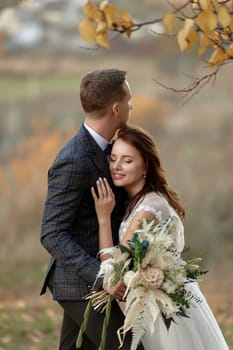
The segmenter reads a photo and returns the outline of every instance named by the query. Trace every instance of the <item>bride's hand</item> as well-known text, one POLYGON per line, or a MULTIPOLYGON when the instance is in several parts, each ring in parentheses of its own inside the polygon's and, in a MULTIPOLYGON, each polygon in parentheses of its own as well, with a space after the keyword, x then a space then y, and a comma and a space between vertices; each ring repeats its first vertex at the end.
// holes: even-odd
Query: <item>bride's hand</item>
POLYGON ((116 285, 112 286, 109 286, 109 283, 105 283, 103 286, 103 289, 109 294, 115 298, 119 299, 119 300, 123 301, 123 298, 126 291, 126 285, 121 281, 119 281, 116 285))
POLYGON ((96 213, 97 213, 98 221, 104 221, 108 218, 109 218, 115 205, 115 197, 110 186, 109 185, 107 179, 105 179, 99 178, 96 183, 97 187, 97 195, 93 186, 91 189, 92 195, 94 200, 96 213))

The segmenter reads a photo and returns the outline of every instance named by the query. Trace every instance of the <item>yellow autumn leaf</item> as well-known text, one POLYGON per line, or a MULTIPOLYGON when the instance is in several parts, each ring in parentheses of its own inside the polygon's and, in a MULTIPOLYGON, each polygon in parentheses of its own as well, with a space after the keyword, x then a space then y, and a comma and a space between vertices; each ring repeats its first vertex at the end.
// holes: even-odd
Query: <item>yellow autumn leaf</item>
POLYGON ((126 28, 125 30, 125 34, 126 34, 128 38, 130 37, 132 32, 131 27, 130 28, 126 28))
POLYGON ((207 32, 207 33, 213 31, 217 26, 217 16, 213 13, 211 9, 207 9, 198 15, 195 21, 202 31, 207 32))
POLYGON ((201 56, 205 52, 207 48, 211 43, 211 42, 207 36, 201 32, 200 33, 200 46, 198 51, 198 55, 201 56))
POLYGON ((219 0, 207 0, 208 2, 208 6, 211 10, 212 8, 212 11, 216 12, 217 8, 219 5, 219 0))
POLYGON ((95 41, 96 37, 96 29, 92 20, 88 18, 80 22, 79 26, 79 30, 80 34, 83 38, 83 39, 89 43, 93 43, 95 41))
POLYGON ((120 18, 114 18, 112 24, 112 25, 116 27, 120 27, 122 23, 122 22, 120 18))
POLYGON ((126 28, 128 28, 132 27, 133 23, 131 16, 126 12, 125 11, 121 11, 120 16, 122 22, 122 26, 126 28))
POLYGON ((92 1, 88 1, 83 7, 83 11, 87 18, 88 17, 90 19, 95 20, 96 14, 97 10, 98 11, 97 7, 92 1))
POLYGON ((187 44, 185 33, 183 28, 178 32, 177 37, 177 41, 181 51, 183 52, 184 51, 188 49, 188 42, 187 44))
POLYGON ((100 10, 103 10, 104 7, 108 5, 108 0, 102 0, 100 4, 100 10))
POLYGON ((199 1, 197 0, 193 0, 191 4, 193 10, 199 9, 199 1))
POLYGON ((107 32, 108 28, 107 23, 104 21, 102 21, 98 23, 96 29, 96 33, 102 33, 107 32))
POLYGON ((163 18, 163 22, 167 32, 169 33, 167 34, 172 34, 173 32, 174 25, 175 21, 175 17, 174 13, 167 13, 163 18))
POLYGON ((231 21, 231 17, 226 7, 224 6, 220 6, 218 10, 218 17, 219 21, 224 28, 230 25, 231 21))
POLYGON ((109 6, 106 6, 104 10, 103 10, 105 14, 106 20, 109 28, 111 28, 113 23, 114 16, 116 12, 116 8, 112 6, 108 5, 109 6))
POLYGON ((233 17, 231 14, 231 20, 229 26, 232 32, 233 32, 233 17))
POLYGON ((211 45, 213 48, 217 48, 220 47, 222 42, 221 35, 216 29, 215 31, 211 32, 210 35, 210 39, 211 45))
POLYGON ((100 11, 101 9, 104 13, 105 17, 108 27, 109 28, 111 28, 113 23, 114 16, 116 12, 116 7, 114 6, 108 5, 108 3, 104 1, 105 2, 102 2, 100 6, 100 11))
POLYGON ((99 10, 97 10, 95 14, 95 16, 94 21, 98 23, 105 20, 105 17, 103 11, 99 10))
POLYGON ((181 51, 184 51, 191 48, 196 45, 197 41, 197 34, 194 28, 194 23, 192 19, 186 19, 185 22, 183 29, 180 30, 177 36, 178 43, 181 51))
POLYGON ((109 48, 109 45, 108 32, 99 32, 98 34, 97 32, 96 39, 96 43, 100 46, 105 48, 109 48))
POLYGON ((230 46, 226 49, 226 53, 229 58, 233 58, 233 44, 229 45, 230 46))
POLYGON ((225 52, 222 48, 217 48, 213 53, 210 58, 209 60, 209 64, 213 65, 217 65, 223 63, 227 58, 227 56, 225 52))
POLYGON ((185 26, 184 26, 186 34, 186 40, 188 41, 189 49, 196 45, 197 41, 197 34, 194 28, 194 23, 192 19, 186 19, 185 22, 185 26))
POLYGON ((196 44, 198 40, 196 31, 195 31, 193 27, 191 27, 188 32, 187 37, 186 35, 186 39, 188 42, 188 47, 189 49, 193 48, 196 44))
POLYGON ((200 7, 204 10, 208 9, 209 4, 207 0, 199 0, 200 7))
POLYGON ((193 28, 194 22, 192 19, 185 19, 184 26, 184 30, 186 34, 187 35, 191 27, 192 28, 193 28))

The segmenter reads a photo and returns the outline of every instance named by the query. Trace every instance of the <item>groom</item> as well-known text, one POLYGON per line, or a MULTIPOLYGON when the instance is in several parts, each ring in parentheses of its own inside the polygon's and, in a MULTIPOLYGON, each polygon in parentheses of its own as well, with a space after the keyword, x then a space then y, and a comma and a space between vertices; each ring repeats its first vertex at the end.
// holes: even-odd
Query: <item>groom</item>
MULTIPOLYGON (((53 294, 53 299, 58 301, 64 311, 59 350, 74 350, 79 328, 83 320, 83 316, 87 303, 83 298, 91 291, 101 262, 97 259, 98 247, 98 224, 91 192, 91 188, 99 177, 106 177, 112 186, 116 197, 116 206, 112 215, 112 228, 114 244, 118 244, 118 231, 124 208, 124 194, 121 190, 114 188, 110 176, 107 156, 105 151, 110 141, 118 128, 126 125, 132 108, 130 86, 126 79, 126 72, 116 69, 108 69, 91 72, 82 79, 80 89, 80 97, 85 116, 85 120, 79 131, 63 148, 57 156, 48 173, 48 192, 43 214, 41 238, 41 243, 50 254, 51 259, 41 293, 45 293, 47 285, 53 294)), ((86 350, 97 350, 99 346, 104 315, 92 310, 81 349, 86 350)), ((106 349, 113 350, 118 349, 117 329, 124 323, 124 317, 117 303, 114 301, 106 341, 106 349)), ((114 288, 102 287, 116 298, 122 299, 126 287, 121 283, 114 288)), ((132 335, 128 334, 126 338, 122 349, 129 349, 132 335)), ((97 281, 96 286, 101 287, 102 281, 97 281)))

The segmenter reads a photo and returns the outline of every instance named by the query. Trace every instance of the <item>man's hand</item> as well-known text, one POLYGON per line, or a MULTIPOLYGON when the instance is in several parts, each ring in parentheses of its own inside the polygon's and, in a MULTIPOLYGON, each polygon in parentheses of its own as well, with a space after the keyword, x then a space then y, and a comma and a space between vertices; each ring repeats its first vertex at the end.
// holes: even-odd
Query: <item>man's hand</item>
POLYGON ((122 300, 126 290, 126 285, 121 281, 120 280, 117 284, 111 287, 110 288, 106 282, 103 286, 103 288, 104 290, 113 297, 118 299, 121 300, 122 300))

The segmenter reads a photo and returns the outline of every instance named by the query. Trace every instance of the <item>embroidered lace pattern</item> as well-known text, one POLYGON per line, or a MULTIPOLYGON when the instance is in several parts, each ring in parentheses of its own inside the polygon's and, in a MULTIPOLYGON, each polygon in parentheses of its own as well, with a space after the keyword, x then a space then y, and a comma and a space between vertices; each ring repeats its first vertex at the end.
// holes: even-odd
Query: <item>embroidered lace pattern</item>
POLYGON ((175 224, 171 229, 171 233, 174 238, 174 242, 178 251, 182 251, 184 247, 184 230, 182 222, 179 217, 175 210, 171 207, 165 198, 161 195, 154 192, 150 192, 143 197, 136 205, 130 214, 121 224, 119 234, 119 238, 121 241, 133 219, 136 214, 141 211, 146 211, 151 213, 156 216, 159 222, 160 222, 168 216, 170 215, 176 217, 175 224))

